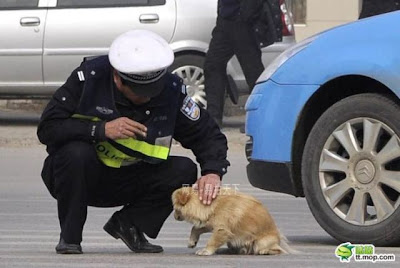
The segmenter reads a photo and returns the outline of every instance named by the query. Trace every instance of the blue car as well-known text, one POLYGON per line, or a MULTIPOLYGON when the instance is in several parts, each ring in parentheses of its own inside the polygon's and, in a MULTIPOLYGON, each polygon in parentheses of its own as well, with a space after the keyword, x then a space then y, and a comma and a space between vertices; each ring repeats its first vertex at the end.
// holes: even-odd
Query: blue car
POLYGON ((400 55, 400 12, 393 12, 351 23, 323 32, 299 43, 282 54, 264 71, 246 104, 246 134, 250 137, 246 147, 246 154, 249 161, 247 168, 248 179, 253 186, 266 190, 279 192, 305 198, 316 220, 328 233, 340 241, 347 241, 355 243, 371 243, 377 246, 400 244, 400 55))

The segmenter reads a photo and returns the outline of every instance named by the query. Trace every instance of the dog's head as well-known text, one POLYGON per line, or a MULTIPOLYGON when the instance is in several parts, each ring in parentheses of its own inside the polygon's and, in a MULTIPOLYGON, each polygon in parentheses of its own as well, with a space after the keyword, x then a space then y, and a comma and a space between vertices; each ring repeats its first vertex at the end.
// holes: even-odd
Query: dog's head
POLYGON ((175 212, 174 211, 174 216, 176 220, 189 222, 201 228, 208 220, 210 216, 213 212, 215 205, 215 199, 212 205, 204 205, 199 199, 197 190, 190 187, 184 187, 174 191, 172 195, 172 201, 175 212))
POLYGON ((189 187, 182 187, 182 188, 175 190, 172 195, 172 201, 174 209, 174 216, 176 220, 181 221, 185 220, 182 210, 192 197, 191 193, 192 189, 189 187))

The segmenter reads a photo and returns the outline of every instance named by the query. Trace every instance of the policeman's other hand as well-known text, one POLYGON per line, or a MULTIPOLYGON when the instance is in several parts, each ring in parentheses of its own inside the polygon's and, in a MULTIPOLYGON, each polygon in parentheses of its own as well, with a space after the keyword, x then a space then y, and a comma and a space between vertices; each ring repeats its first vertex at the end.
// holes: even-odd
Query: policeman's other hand
POLYGON ((221 179, 219 175, 215 174, 208 174, 199 178, 193 186, 193 188, 198 190, 199 195, 199 199, 206 205, 210 205, 212 201, 216 198, 219 192, 221 184, 221 179))
POLYGON ((130 137, 135 138, 137 138, 137 135, 144 137, 148 136, 147 135, 147 129, 144 125, 137 122, 126 117, 122 117, 115 119, 106 123, 105 126, 105 134, 107 138, 115 140, 116 139, 125 139, 130 137))

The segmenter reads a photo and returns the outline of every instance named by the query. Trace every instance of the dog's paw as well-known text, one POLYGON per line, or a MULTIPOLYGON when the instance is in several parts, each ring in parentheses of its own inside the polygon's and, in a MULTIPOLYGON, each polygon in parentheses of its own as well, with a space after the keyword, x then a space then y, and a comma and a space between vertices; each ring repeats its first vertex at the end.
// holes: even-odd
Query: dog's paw
POLYGON ((187 244, 188 248, 192 248, 196 247, 197 243, 197 241, 191 240, 189 240, 188 245, 187 244))
POLYGON ((212 252, 209 250, 205 248, 204 248, 202 249, 201 249, 197 251, 196 250, 196 255, 203 256, 207 256, 212 255, 215 253, 213 252, 212 252))

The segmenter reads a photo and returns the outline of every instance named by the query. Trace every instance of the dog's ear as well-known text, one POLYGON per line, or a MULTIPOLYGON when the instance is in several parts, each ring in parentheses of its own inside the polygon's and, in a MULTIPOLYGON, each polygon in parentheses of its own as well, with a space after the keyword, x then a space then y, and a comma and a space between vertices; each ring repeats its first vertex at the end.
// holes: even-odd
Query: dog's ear
POLYGON ((187 188, 181 188, 176 194, 176 200, 177 204, 181 205, 182 206, 186 205, 190 198, 190 190, 187 188))

